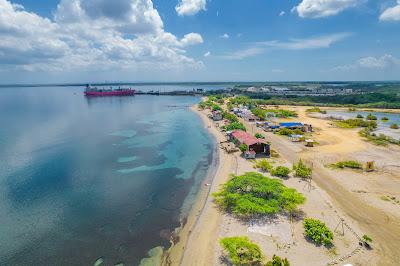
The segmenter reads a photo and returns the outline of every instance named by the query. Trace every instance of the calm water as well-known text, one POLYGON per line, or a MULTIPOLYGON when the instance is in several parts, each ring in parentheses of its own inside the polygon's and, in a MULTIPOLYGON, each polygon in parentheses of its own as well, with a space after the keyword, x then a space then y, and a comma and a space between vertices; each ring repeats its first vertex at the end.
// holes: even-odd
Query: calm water
POLYGON ((400 130, 398 129, 391 129, 390 126, 394 123, 399 125, 400 127, 400 114, 398 113, 371 112, 359 111, 352 112, 341 110, 329 110, 326 115, 332 115, 336 117, 341 117, 345 119, 354 118, 356 118, 357 114, 361 114, 365 119, 370 113, 373 115, 377 117, 377 121, 378 127, 376 133, 381 133, 392 137, 396 139, 400 139, 400 130), (387 117, 389 119, 386 123, 380 119, 383 117, 387 117))
POLYGON ((186 107, 200 100, 194 97, 143 96, 85 99, 80 88, 1 88, 0 96, 0 265, 93 265, 98 258, 104 258, 104 265, 113 265, 122 261, 125 265, 138 265, 149 250, 157 246, 169 246, 169 233, 179 225, 179 220, 188 210, 201 181, 206 174, 212 155, 213 145, 199 118, 186 107))

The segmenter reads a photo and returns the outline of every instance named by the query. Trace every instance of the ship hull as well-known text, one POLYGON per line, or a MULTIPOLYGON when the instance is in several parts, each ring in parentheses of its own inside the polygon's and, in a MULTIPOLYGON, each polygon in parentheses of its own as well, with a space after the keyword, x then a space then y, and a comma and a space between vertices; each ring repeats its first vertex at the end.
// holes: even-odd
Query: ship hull
POLYGON ((123 90, 121 91, 86 91, 84 92, 85 96, 93 97, 98 96, 130 96, 135 95, 135 90, 123 90))

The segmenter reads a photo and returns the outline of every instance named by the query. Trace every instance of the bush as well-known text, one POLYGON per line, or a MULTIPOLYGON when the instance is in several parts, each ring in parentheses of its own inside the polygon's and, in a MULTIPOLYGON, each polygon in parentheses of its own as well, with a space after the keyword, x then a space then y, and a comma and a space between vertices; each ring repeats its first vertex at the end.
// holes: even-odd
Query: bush
POLYGON ((284 185, 283 185, 281 180, 268 178, 259 173, 253 172, 249 172, 239 176, 233 176, 228 182, 224 184, 218 192, 213 194, 216 202, 219 207, 242 218, 248 218, 260 216, 277 214, 283 212, 287 212, 291 213, 297 210, 298 205, 305 203, 305 197, 294 189, 288 188, 284 185))
POLYGON ((256 133, 255 136, 257 139, 264 139, 265 138, 262 134, 258 133, 256 133))
POLYGON ((371 128, 375 128, 377 127, 377 123, 374 121, 365 121, 361 119, 348 119, 346 120, 340 121, 336 121, 335 123, 338 127, 345 128, 356 128, 360 127, 371 128))
POLYGON ((271 164, 266 159, 262 159, 257 161, 256 162, 254 165, 255 168, 260 169, 265 172, 271 172, 273 168, 271 164))
POLYGON ((337 168, 342 168, 340 169, 347 168, 358 169, 362 169, 362 164, 356 161, 350 160, 348 161, 344 161, 338 162, 334 164, 331 165, 332 167, 337 168))
POLYGON ((316 219, 308 218, 307 218, 303 221, 303 225, 305 230, 305 235, 311 239, 314 243, 319 244, 317 245, 323 244, 326 246, 328 246, 332 245, 333 238, 333 234, 324 223, 316 219))
POLYGON ((228 254, 229 258, 234 265, 254 265, 261 264, 263 257, 261 250, 258 245, 252 242, 246 237, 227 237, 220 240, 220 244, 223 248, 228 254))
POLYGON ((279 166, 277 167, 271 171, 271 173, 273 176, 282 177, 288 177, 289 173, 290 173, 290 169, 284 166, 279 166))
POLYGON ((390 128, 393 129, 399 129, 399 128, 398 124, 395 123, 391 125, 390 128))
POLYGON ((365 118, 360 114, 357 114, 356 118, 361 119, 365 118))
POLYGON ((306 112, 310 112, 319 113, 326 114, 327 112, 328 111, 322 110, 318 107, 312 107, 314 108, 307 109, 306 112))
POLYGON ((377 120, 377 117, 373 115, 371 113, 367 115, 367 120, 377 120))
POLYGON ((290 135, 294 134, 293 130, 286 128, 281 128, 280 130, 279 128, 278 134, 281 135, 287 136, 290 135))
POLYGON ((297 164, 295 164, 293 165, 293 169, 295 172, 295 176, 302 178, 310 178, 312 174, 312 169, 306 166, 301 159, 300 159, 297 164))
POLYGON ((245 144, 240 144, 239 148, 243 154, 245 152, 248 150, 248 146, 245 144))
POLYGON ((382 117, 381 120, 385 122, 389 121, 389 118, 387 117, 382 117))
POLYGON ((365 242, 370 243, 373 241, 372 238, 367 235, 364 234, 362 238, 365 242))
POLYGON ((246 131, 246 128, 242 123, 238 122, 233 122, 229 124, 230 125, 225 126, 225 130, 229 131, 238 130, 246 131))
POLYGON ((225 111, 223 113, 223 118, 229 120, 231 122, 237 122, 239 121, 236 115, 233 114, 225 111))
POLYGON ((273 255, 272 261, 267 262, 265 266, 290 266, 290 265, 289 261, 285 258, 281 259, 279 256, 273 255))

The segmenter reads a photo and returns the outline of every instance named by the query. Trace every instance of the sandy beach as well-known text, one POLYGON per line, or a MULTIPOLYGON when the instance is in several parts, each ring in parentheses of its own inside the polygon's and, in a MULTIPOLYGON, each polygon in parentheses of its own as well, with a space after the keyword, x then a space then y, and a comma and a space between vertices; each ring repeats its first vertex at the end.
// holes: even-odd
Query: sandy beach
MULTIPOLYGON (((261 247, 265 255, 269 258, 274 254, 287 258, 295 265, 309 265, 310 261, 315 265, 342 265, 349 262, 355 265, 395 265, 399 258, 397 253, 400 243, 400 214, 399 205, 382 200, 382 195, 400 198, 399 191, 399 147, 377 147, 361 139, 356 130, 346 130, 333 127, 329 121, 310 117, 305 113, 306 107, 285 106, 284 108, 296 111, 300 115, 296 120, 314 125, 316 131, 312 137, 320 144, 313 148, 306 148, 304 144, 288 142, 287 138, 263 131, 252 124, 243 121, 251 134, 258 132, 264 134, 274 149, 280 154, 280 158, 273 159, 274 165, 284 165, 289 167, 301 157, 313 167, 313 181, 310 185, 296 178, 283 179, 285 185, 296 189, 306 196, 308 202, 300 208, 306 216, 321 219, 332 229, 337 229, 335 233, 335 250, 329 250, 311 244, 303 237, 302 221, 295 221, 291 225, 286 217, 281 216, 275 220, 253 221, 245 223, 219 211, 213 202, 212 193, 217 191, 220 185, 227 181, 231 173, 240 174, 255 170, 250 162, 242 158, 239 153, 228 154, 220 150, 214 161, 214 170, 205 180, 194 207, 179 235, 179 242, 170 249, 165 264, 170 265, 221 265, 222 251, 218 243, 220 238, 228 236, 247 236, 261 247), (361 161, 374 160, 378 171, 371 173, 359 172, 347 170, 333 170, 326 167, 326 163, 334 163, 340 159, 356 159, 361 161), (367 250, 359 246, 359 239, 364 233, 369 235, 374 239, 373 250, 367 250)), ((209 110, 200 111, 195 107, 190 108, 201 117, 206 127, 218 143, 227 139, 218 128, 218 124, 208 118, 209 110)))

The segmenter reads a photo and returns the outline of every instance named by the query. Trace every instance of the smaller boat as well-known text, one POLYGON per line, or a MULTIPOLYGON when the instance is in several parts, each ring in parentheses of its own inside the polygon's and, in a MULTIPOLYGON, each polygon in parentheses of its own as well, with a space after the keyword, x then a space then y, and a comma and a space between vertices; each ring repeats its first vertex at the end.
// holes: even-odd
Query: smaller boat
POLYGON ((132 89, 127 89, 123 88, 113 89, 110 87, 110 89, 99 89, 96 87, 91 87, 88 83, 84 92, 85 96, 91 97, 92 96, 130 96, 135 95, 136 91, 132 89))

